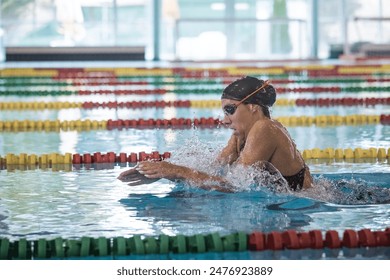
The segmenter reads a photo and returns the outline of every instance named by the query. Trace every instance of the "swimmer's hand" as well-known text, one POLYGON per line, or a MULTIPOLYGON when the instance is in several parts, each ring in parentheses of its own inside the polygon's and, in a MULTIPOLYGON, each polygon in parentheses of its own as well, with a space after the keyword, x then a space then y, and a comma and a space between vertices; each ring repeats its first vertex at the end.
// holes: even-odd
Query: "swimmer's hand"
POLYGON ((129 182, 128 186, 135 186, 145 184, 150 184, 160 179, 158 178, 148 178, 144 175, 140 173, 137 169, 137 167, 130 169, 121 173, 118 177, 117 179, 121 180, 123 182, 129 182))
POLYGON ((183 168, 165 161, 143 161, 136 165, 135 167, 124 172, 119 175, 118 179, 124 182, 130 182, 129 185, 133 186, 152 183, 162 178, 171 179, 169 180, 179 179, 179 173, 183 168))
POLYGON ((170 163, 166 161, 143 161, 138 164, 135 168, 139 173, 150 179, 156 179, 165 178, 171 180, 180 179, 184 179, 182 176, 183 170, 187 169, 186 168, 170 163))

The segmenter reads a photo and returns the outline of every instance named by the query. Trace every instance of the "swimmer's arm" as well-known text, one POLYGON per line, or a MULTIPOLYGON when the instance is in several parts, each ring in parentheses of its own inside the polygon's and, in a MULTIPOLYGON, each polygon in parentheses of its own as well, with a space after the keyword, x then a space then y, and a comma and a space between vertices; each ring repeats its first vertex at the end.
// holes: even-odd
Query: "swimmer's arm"
POLYGON ((233 192, 233 188, 224 178, 217 176, 210 175, 206 173, 191 169, 187 167, 180 166, 180 171, 178 174, 179 178, 187 181, 203 189, 208 190, 214 190, 222 192, 233 192))
POLYGON ((233 135, 232 135, 227 144, 227 145, 221 152, 217 158, 217 162, 218 162, 223 165, 230 164, 231 164, 235 161, 236 161, 239 155, 238 148, 238 141, 239 143, 237 136, 233 135))
POLYGON ((155 178, 165 178, 171 180, 185 180, 203 189, 208 190, 215 190, 223 192, 232 192, 233 190, 232 186, 230 186, 226 180, 219 176, 215 176, 186 167, 170 163, 165 161, 159 162, 143 162, 138 165, 137 169, 139 173, 150 179, 155 178))

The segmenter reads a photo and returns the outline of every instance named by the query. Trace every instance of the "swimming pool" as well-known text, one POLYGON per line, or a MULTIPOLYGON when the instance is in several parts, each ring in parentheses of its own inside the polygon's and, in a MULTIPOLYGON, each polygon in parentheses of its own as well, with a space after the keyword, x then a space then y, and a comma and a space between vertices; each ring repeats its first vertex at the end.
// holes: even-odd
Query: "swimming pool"
MULTIPOLYGON (((358 66, 349 68, 338 66, 317 67, 308 66, 299 68, 278 67, 260 68, 186 69, 7 69, 2 72, 0 123, 0 154, 1 158, 0 195, 0 238, 13 246, 22 242, 50 242, 59 238, 77 242, 94 242, 104 237, 111 244, 118 244, 118 236, 137 244, 139 236, 147 249, 156 240, 161 246, 163 237, 169 237, 175 252, 189 252, 190 236, 204 236, 205 242, 217 252, 213 234, 218 234, 228 250, 227 241, 230 237, 235 245, 255 240, 251 233, 310 232, 320 231, 329 244, 333 231, 346 240, 352 233, 368 229, 384 233, 384 244, 389 240, 390 216, 390 180, 389 153, 390 127, 387 120, 390 113, 389 69, 384 66, 358 72, 358 66), (270 114, 285 124, 308 163, 319 187, 316 191, 300 193, 275 193, 271 190, 253 185, 249 173, 233 174, 231 180, 242 189, 233 195, 199 190, 184 184, 161 180, 150 185, 131 187, 115 179, 119 174, 134 163, 129 155, 140 157, 142 152, 171 156, 169 160, 203 170, 210 169, 210 162, 228 139, 231 131, 217 124, 222 115, 218 102, 222 88, 234 78, 245 74, 252 74, 274 80, 280 93, 278 103, 270 114), (115 160, 104 163, 86 162, 86 155, 98 157, 113 152, 115 160), (184 238, 186 251, 179 251, 180 238, 184 238), (76 156, 82 156, 85 164, 78 164, 76 156)), ((309 252, 279 255, 267 251, 240 253, 229 255, 196 255, 201 258, 309 258, 309 252)), ((389 258, 388 246, 386 250, 372 250, 363 258, 389 258)), ((343 258, 362 258, 362 254, 355 253, 343 258)), ((325 258, 337 258, 341 255, 333 252, 325 258)), ((324 258, 322 253, 317 254, 315 258, 324 258)), ((165 253, 157 258, 168 258, 165 253)), ((130 254, 133 259, 140 254, 130 254)), ((357 248, 364 243, 355 243, 357 248)))

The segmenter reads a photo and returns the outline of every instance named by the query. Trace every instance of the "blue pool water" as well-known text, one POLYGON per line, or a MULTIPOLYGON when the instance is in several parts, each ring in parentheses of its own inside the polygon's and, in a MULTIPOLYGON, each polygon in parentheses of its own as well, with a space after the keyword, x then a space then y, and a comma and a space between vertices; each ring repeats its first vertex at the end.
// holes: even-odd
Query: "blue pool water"
POLYGON ((323 201, 321 197, 307 198, 290 194, 275 194, 266 190, 249 190, 231 194, 203 191, 164 181, 157 182, 147 186, 129 187, 114 180, 121 169, 109 170, 84 170, 68 172, 37 171, 16 171, 7 173, 2 170, 1 183, 0 235, 13 239, 23 237, 33 238, 54 237, 74 238, 84 236, 105 237, 126 236, 138 234, 155 236, 161 234, 175 235, 216 232, 227 233, 239 231, 250 232, 257 230, 268 232, 274 230, 298 229, 303 230, 317 229, 326 230, 333 229, 341 231, 347 228, 355 229, 368 228, 379 230, 390 226, 389 215, 389 204, 376 204, 388 202, 390 198, 388 174, 355 175, 351 174, 323 175, 326 179, 347 181, 353 186, 352 180, 360 180, 363 188, 357 189, 343 185, 344 189, 334 193, 329 202, 323 201), (357 197, 349 198, 352 191, 357 197), (371 186, 374 182, 379 182, 375 186, 371 186))
MULTIPOLYGON (((312 160, 308 162, 318 187, 314 190, 298 193, 276 193, 264 187, 252 183, 248 177, 250 173, 244 173, 234 179, 239 191, 229 194, 200 190, 185 184, 161 180, 149 185, 131 187, 115 178, 128 167, 115 166, 108 169, 99 166, 89 169, 83 167, 57 171, 49 169, 22 170, 18 168, 0 171, 0 236, 16 240, 22 238, 32 239, 61 237, 65 238, 130 236, 136 234, 155 236, 161 234, 173 235, 217 232, 223 234, 240 231, 282 231, 288 229, 305 230, 318 229, 323 231, 332 229, 341 232, 346 229, 364 229, 382 230, 390 226, 390 168, 388 160, 367 159, 344 161, 331 160, 312 160)), ((231 132, 225 128, 168 129, 137 129, 47 132, 0 132, 0 155, 25 153, 34 154, 54 153, 135 152, 168 151, 172 153, 172 161, 207 170, 213 158, 226 142, 231 132)), ((390 126, 369 124, 353 126, 303 127, 287 127, 300 150, 315 148, 389 148, 390 126)), ((0 120, 58 120, 88 119, 92 120, 183 117, 188 118, 211 117, 222 118, 220 108, 172 108, 158 109, 150 108, 139 110, 118 109, 99 109, 93 110, 71 109, 35 111, 0 111, 0 120)), ((330 114, 344 115, 353 114, 389 114, 390 106, 371 107, 333 107, 325 108, 276 106, 272 112, 273 117, 330 114)), ((219 94, 175 96, 171 94, 166 96, 130 96, 126 97, 104 96, 39 97, 33 100, 50 101, 86 101, 178 99, 219 99, 219 94)), ((30 101, 34 98, 0 97, 1 102, 18 100, 30 101)), ((297 98, 293 94, 278 96, 282 98, 297 98)), ((387 97, 390 93, 381 93, 377 95, 387 97)), ((372 93, 361 93, 361 96, 372 95, 372 93)))
MULTIPOLYGON (((227 233, 239 231, 250 232, 257 230, 265 232, 290 229, 305 230, 315 229, 326 230, 333 229, 341 231, 347 228, 357 229, 368 228, 379 230, 390 226, 390 173, 387 161, 336 162, 307 161, 319 186, 318 192, 288 193, 278 194, 266 189, 250 185, 246 178, 235 178, 237 184, 242 184, 243 190, 232 194, 205 191, 163 179, 150 185, 130 187, 115 178, 127 168, 118 166, 104 170, 106 166, 68 171, 37 170, 0 170, 0 234, 11 239, 53 237, 75 238, 83 236, 109 237, 139 234, 155 236, 161 234, 175 235, 216 232, 227 233)), ((101 151, 133 152, 158 150, 172 152, 172 161, 204 169, 229 135, 229 130, 220 129, 179 130, 139 130, 74 132, 52 133, 35 132, 23 133, 2 133, 3 149, 17 154, 23 151, 35 151, 38 155, 50 151, 82 153, 101 151)), ((368 126, 366 134, 371 134, 368 126)))

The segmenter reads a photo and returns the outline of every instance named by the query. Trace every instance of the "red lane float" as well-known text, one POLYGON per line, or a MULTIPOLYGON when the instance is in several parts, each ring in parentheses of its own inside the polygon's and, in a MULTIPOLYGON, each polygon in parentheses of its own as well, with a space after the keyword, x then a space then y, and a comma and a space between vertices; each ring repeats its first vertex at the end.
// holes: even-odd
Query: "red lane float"
POLYGON ((390 115, 386 115, 382 114, 381 116, 380 114, 380 123, 383 125, 390 125, 390 115))
POLYGON ((149 85, 149 82, 145 81, 120 81, 115 78, 111 78, 103 79, 105 78, 93 79, 90 78, 86 79, 81 79, 73 80, 72 82, 73 86, 100 86, 107 85, 111 86, 128 85, 149 85))
POLYGON ((312 230, 308 232, 298 232, 294 230, 289 230, 282 232, 273 231, 268 233, 256 232, 252 232, 248 237, 248 249, 252 251, 272 250, 295 249, 305 249, 309 248, 316 249, 325 249, 323 248, 338 249, 343 247, 350 248, 359 248, 376 247, 380 246, 385 247, 390 247, 390 228, 388 228, 383 231, 373 231, 369 229, 362 229, 358 231, 350 229, 343 230, 342 240, 336 230, 327 230, 324 235, 320 230, 312 230))
POLYGON ((336 248, 340 248, 342 245, 340 238, 336 230, 330 230, 326 232, 325 237, 325 246, 332 249, 336 248))
POLYGON ((83 109, 106 108, 114 109, 115 108, 145 108, 150 107, 154 108, 173 107, 185 107, 187 108, 191 106, 191 101, 189 100, 179 100, 175 101, 142 101, 120 102, 85 102, 81 105, 83 109))
POLYGON ((307 232, 298 232, 297 234, 299 242, 299 247, 302 248, 311 248, 312 246, 312 240, 310 234, 307 232))
POLYGON ((92 154, 87 153, 82 155, 80 154, 72 154, 72 164, 88 164, 111 163, 136 163, 140 161, 153 160, 159 161, 165 159, 170 158, 171 154, 170 152, 165 152, 161 154, 157 151, 154 151, 150 153, 143 152, 126 154, 127 153, 122 153, 116 154, 113 152, 109 152, 105 154, 100 152, 96 152, 92 154))
POLYGON ((142 119, 120 120, 111 120, 111 119, 107 121, 107 129, 111 130, 114 129, 128 128, 143 127, 182 127, 203 126, 207 126, 214 127, 220 125, 221 121, 212 117, 208 118, 203 118, 196 119, 198 118, 192 119, 186 118, 173 118, 168 120, 166 119, 142 119))
POLYGON ((375 236, 373 232, 369 229, 362 229, 357 232, 358 239, 359 241, 359 245, 363 247, 373 247, 377 246, 377 241, 375 236))
POLYGON ((162 94, 166 94, 168 91, 164 89, 140 89, 136 90, 79 90, 78 93, 80 95, 88 95, 97 94, 101 95, 105 94, 124 95, 143 95, 162 94))
MULTIPOLYGON (((307 99, 300 98, 295 100, 295 104, 298 106, 316 106, 320 107, 339 106, 359 106, 390 105, 390 97, 388 98, 329 98, 307 99)), ((140 108, 152 108, 175 107, 184 107, 186 108, 191 107, 191 100, 179 100, 175 101, 147 101, 113 102, 84 102, 81 107, 85 109, 104 108, 131 108, 135 109, 140 108)))
POLYGON ((263 233, 259 232, 254 232, 250 234, 248 240, 248 246, 249 250, 256 251, 261 251, 266 249, 266 245, 265 243, 266 237, 263 233))
POLYGON ((316 106, 320 107, 339 106, 360 106, 364 105, 368 106, 379 105, 390 105, 390 98, 346 98, 329 98, 307 99, 302 98, 296 99, 296 106, 316 106))
POLYGON ((282 234, 281 232, 272 232, 266 235, 266 248, 272 250, 279 250, 283 249, 283 245, 282 234))
MULTIPOLYGON (((207 118, 202 117, 193 119, 185 118, 159 119, 145 119, 113 120, 111 119, 107 120, 107 126, 106 124, 108 130, 116 129, 129 128, 151 128, 177 127, 175 128, 196 126, 205 127, 217 127, 223 124, 221 120, 216 118, 211 117, 207 118)), ((383 114, 379 116, 381 125, 390 125, 390 115, 385 115, 383 114)))
POLYGON ((283 244, 285 248, 290 249, 298 249, 302 246, 301 245, 297 232, 294 230, 288 230, 284 232, 283 231, 282 236, 283 244))
POLYGON ((343 238, 342 242, 344 246, 350 248, 354 248, 359 246, 359 243, 357 234, 354 230, 348 229, 344 231, 343 238))

